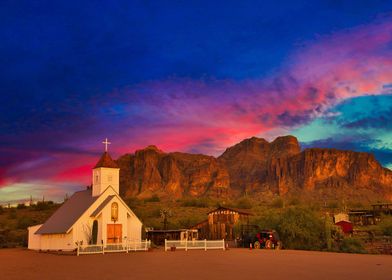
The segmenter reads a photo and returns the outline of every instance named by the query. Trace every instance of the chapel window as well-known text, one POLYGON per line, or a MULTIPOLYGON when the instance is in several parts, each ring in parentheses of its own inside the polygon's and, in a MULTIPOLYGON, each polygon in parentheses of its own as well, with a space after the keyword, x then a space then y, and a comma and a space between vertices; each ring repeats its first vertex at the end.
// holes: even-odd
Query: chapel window
POLYGON ((113 221, 117 221, 118 219, 118 204, 115 202, 114 201, 111 205, 111 220, 113 221))

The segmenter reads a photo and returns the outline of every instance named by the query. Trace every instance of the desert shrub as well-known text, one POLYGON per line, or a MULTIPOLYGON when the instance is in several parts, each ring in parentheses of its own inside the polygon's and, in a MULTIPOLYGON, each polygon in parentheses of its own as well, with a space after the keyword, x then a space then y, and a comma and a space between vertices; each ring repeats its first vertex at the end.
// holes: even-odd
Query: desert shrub
POLYGON ((349 208, 357 209, 364 208, 364 204, 361 202, 358 201, 354 202, 349 202, 348 205, 349 208))
POLYGON ((251 224, 257 225, 262 229, 277 229, 281 221, 281 214, 277 211, 279 210, 270 209, 272 210, 266 210, 260 215, 252 219, 251 220, 251 224))
POLYGON ((149 198, 144 199, 144 202, 160 202, 160 199, 158 195, 155 194, 153 195, 149 198))
POLYGON ((199 222, 199 220, 192 217, 191 218, 187 217, 189 218, 184 218, 179 220, 178 223, 179 227, 182 228, 189 228, 193 226, 199 222))
POLYGON ((251 209, 252 207, 252 203, 248 198, 244 197, 245 198, 241 198, 237 201, 236 206, 237 208, 244 209, 251 209))
POLYGON ((325 234, 324 221, 313 211, 308 209, 297 207, 290 207, 283 212, 277 228, 284 245, 287 248, 298 249, 317 250, 322 249, 325 245, 325 234))
POLYGON ((288 205, 292 206, 296 206, 301 204, 301 202, 299 198, 295 197, 293 198, 291 198, 288 203, 288 205))
POLYGON ((331 209, 335 209, 339 208, 339 203, 336 201, 331 201, 327 203, 327 208, 331 209))
POLYGON ((39 211, 51 209, 50 208, 54 205, 53 201, 39 201, 35 206, 35 210, 39 211))
POLYGON ((28 229, 26 228, 34 224, 34 222, 32 218, 30 217, 24 216, 20 218, 19 218, 16 224, 16 228, 19 229, 28 229))
POLYGON ((24 204, 24 203, 20 203, 17 205, 17 209, 24 209, 28 207, 24 204))
POLYGON ((379 223, 379 227, 383 234, 388 236, 392 236, 392 217, 390 216, 383 216, 381 222, 379 223))
POLYGON ((271 203, 270 206, 274 208, 283 208, 284 204, 284 202, 282 198, 278 197, 279 198, 275 198, 271 203))
POLYGON ((132 197, 125 200, 125 201, 128 207, 132 208, 131 209, 135 207, 140 205, 140 200, 135 197, 132 197))
POLYGON ((181 202, 180 205, 184 207, 192 207, 205 208, 209 207, 209 202, 207 199, 203 198, 198 199, 194 198, 190 199, 186 199, 181 202))
POLYGON ((340 246, 340 250, 341 252, 352 253, 366 253, 365 249, 363 248, 362 244, 358 239, 352 238, 344 238, 341 243, 340 246))

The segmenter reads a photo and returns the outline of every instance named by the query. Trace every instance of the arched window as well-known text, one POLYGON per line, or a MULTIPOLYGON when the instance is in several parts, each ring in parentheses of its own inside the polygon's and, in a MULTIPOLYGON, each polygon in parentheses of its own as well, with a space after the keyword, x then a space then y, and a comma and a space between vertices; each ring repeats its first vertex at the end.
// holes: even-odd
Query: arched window
POLYGON ((98 221, 96 220, 93 221, 92 234, 92 244, 97 244, 98 228, 98 221))
POLYGON ((113 221, 117 221, 118 219, 118 204, 115 202, 114 201, 111 205, 111 220, 113 221))

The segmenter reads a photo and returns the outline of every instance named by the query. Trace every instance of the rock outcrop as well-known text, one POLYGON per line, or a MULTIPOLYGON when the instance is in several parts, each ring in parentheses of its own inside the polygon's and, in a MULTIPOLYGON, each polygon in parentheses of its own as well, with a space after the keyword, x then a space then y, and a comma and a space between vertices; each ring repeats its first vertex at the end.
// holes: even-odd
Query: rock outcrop
POLYGON ((244 193, 270 193, 280 195, 293 195, 297 196, 312 195, 322 199, 326 197, 356 197, 366 199, 392 199, 392 171, 381 166, 372 154, 359 152, 312 148, 301 151, 298 141, 294 136, 277 137, 273 142, 269 142, 264 139, 254 137, 243 141, 229 148, 218 158, 199 154, 173 153, 166 153, 153 146, 120 157, 117 162, 120 167, 120 192, 126 197, 134 196, 147 197, 154 194, 176 198, 187 196, 199 197, 204 196, 238 196, 244 193))
POLYGON ((126 197, 132 196, 147 197, 157 193, 160 196, 170 196, 176 198, 184 196, 192 196, 196 197, 206 195, 215 196, 228 195, 229 187, 229 176, 225 168, 221 165, 215 157, 198 154, 174 153, 164 153, 154 146, 150 146, 142 150, 138 150, 134 155, 125 155, 119 158, 117 162, 120 167, 120 192, 126 197))
POLYGON ((372 154, 360 152, 346 151, 331 149, 325 149, 314 148, 307 149, 300 153, 284 160, 280 159, 273 159, 270 164, 267 171, 268 185, 278 193, 282 195, 295 192, 304 194, 309 193, 314 193, 318 196, 334 197, 361 198, 361 199, 382 197, 387 199, 391 199, 392 191, 392 171, 381 166, 377 161, 372 154))

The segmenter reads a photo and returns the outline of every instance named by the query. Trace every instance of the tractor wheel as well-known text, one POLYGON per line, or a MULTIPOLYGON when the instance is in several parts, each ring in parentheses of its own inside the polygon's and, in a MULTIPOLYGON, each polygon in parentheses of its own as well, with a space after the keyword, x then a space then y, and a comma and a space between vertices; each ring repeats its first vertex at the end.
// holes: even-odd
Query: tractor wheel
POLYGON ((271 240, 267 240, 265 243, 265 248, 268 249, 272 249, 273 244, 271 240))
POLYGON ((261 248, 260 243, 261 242, 258 241, 254 242, 254 248, 256 249, 260 249, 261 248))

